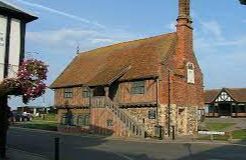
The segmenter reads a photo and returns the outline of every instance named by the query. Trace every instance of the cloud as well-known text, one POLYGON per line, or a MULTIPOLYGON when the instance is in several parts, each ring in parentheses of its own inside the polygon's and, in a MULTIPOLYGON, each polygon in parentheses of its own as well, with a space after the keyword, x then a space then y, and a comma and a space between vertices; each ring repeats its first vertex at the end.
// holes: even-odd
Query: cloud
POLYGON ((15 1, 23 4, 29 6, 44 10, 52 13, 67 17, 68 18, 84 23, 93 25, 100 28, 105 28, 105 26, 97 22, 96 22, 83 18, 80 17, 66 12, 62 11, 52 8, 42 5, 36 3, 32 3, 24 0, 15 0, 15 1))
POLYGON ((221 28, 220 24, 216 21, 212 20, 213 21, 201 21, 202 29, 205 34, 212 34, 214 38, 221 40, 223 40, 221 28))
POLYGON ((172 32, 176 30, 176 23, 178 22, 175 21, 173 21, 167 25, 166 28, 170 31, 172 32))
POLYGON ((27 40, 30 46, 37 46, 40 48, 50 49, 52 50, 66 51, 77 48, 78 43, 82 52, 83 51, 84 51, 111 44, 135 39, 141 37, 134 34, 129 33, 124 30, 117 29, 113 29, 109 31, 93 30, 88 29, 66 28, 61 28, 63 29, 53 30, 49 30, 37 32, 27 32, 27 40))
POLYGON ((199 50, 206 49, 213 50, 219 47, 241 47, 241 46, 246 44, 246 37, 245 35, 241 35, 236 37, 232 37, 226 38, 225 34, 223 34, 220 23, 217 21, 212 20, 206 21, 200 19, 198 20, 199 24, 199 27, 196 28, 200 28, 199 30, 195 30, 195 42, 196 46, 199 50))
POLYGON ((113 43, 114 41, 114 40, 106 38, 94 38, 96 39, 92 39, 91 42, 95 44, 100 43, 113 43))
POLYGON ((206 88, 232 87, 245 87, 245 82, 246 74, 239 74, 245 72, 246 64, 245 62, 246 56, 244 49, 246 44, 246 36, 242 34, 243 35, 235 35, 231 36, 227 33, 224 33, 220 24, 219 21, 209 20, 205 21, 200 19, 195 21, 198 22, 195 32, 195 36, 194 41, 195 45, 195 50, 199 60, 204 73, 205 79, 206 88))

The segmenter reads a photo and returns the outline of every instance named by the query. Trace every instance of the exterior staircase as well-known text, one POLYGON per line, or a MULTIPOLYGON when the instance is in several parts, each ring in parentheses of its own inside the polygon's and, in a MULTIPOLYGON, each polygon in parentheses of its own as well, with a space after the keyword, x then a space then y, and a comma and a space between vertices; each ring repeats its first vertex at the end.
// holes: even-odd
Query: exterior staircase
POLYGON ((131 118, 130 116, 120 109, 119 108, 117 103, 113 102, 109 99, 107 99, 106 108, 112 112, 116 117, 117 118, 125 125, 125 128, 129 137, 135 137, 142 138, 146 138, 146 128, 144 124, 142 122, 142 124, 131 118))

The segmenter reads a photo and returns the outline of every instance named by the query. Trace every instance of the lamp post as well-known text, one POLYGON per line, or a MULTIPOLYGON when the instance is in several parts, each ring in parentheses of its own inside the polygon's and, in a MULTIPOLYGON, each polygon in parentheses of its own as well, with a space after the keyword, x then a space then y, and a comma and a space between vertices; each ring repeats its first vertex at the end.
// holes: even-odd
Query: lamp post
POLYGON ((172 70, 168 69, 168 135, 170 138, 171 132, 171 74, 170 76, 171 71, 172 70))

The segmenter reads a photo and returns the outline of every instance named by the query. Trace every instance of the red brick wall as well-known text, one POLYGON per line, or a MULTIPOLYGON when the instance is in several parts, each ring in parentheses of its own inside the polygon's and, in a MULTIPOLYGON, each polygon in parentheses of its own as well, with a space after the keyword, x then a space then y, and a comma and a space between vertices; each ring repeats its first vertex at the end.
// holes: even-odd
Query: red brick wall
POLYGON ((204 105, 203 79, 203 75, 199 66, 196 58, 193 51, 193 39, 192 28, 188 25, 186 20, 181 20, 181 22, 177 23, 181 26, 177 26, 177 36, 178 40, 176 49, 174 54, 168 57, 168 59, 162 69, 162 74, 160 90, 160 100, 162 104, 167 104, 168 100, 168 73, 167 69, 170 68, 171 85, 170 83, 171 89, 171 104, 176 104, 179 106, 197 106, 201 107, 204 105), (187 68, 186 66, 188 62, 193 63, 195 68, 195 84, 187 84, 187 68))

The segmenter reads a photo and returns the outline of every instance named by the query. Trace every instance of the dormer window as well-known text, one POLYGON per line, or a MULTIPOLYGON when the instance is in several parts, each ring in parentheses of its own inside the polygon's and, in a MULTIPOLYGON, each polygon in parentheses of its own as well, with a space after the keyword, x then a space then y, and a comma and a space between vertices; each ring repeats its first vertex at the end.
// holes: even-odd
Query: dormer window
POLYGON ((187 62, 187 83, 194 84, 195 82, 195 75, 194 68, 194 64, 189 62, 188 64, 187 62))

